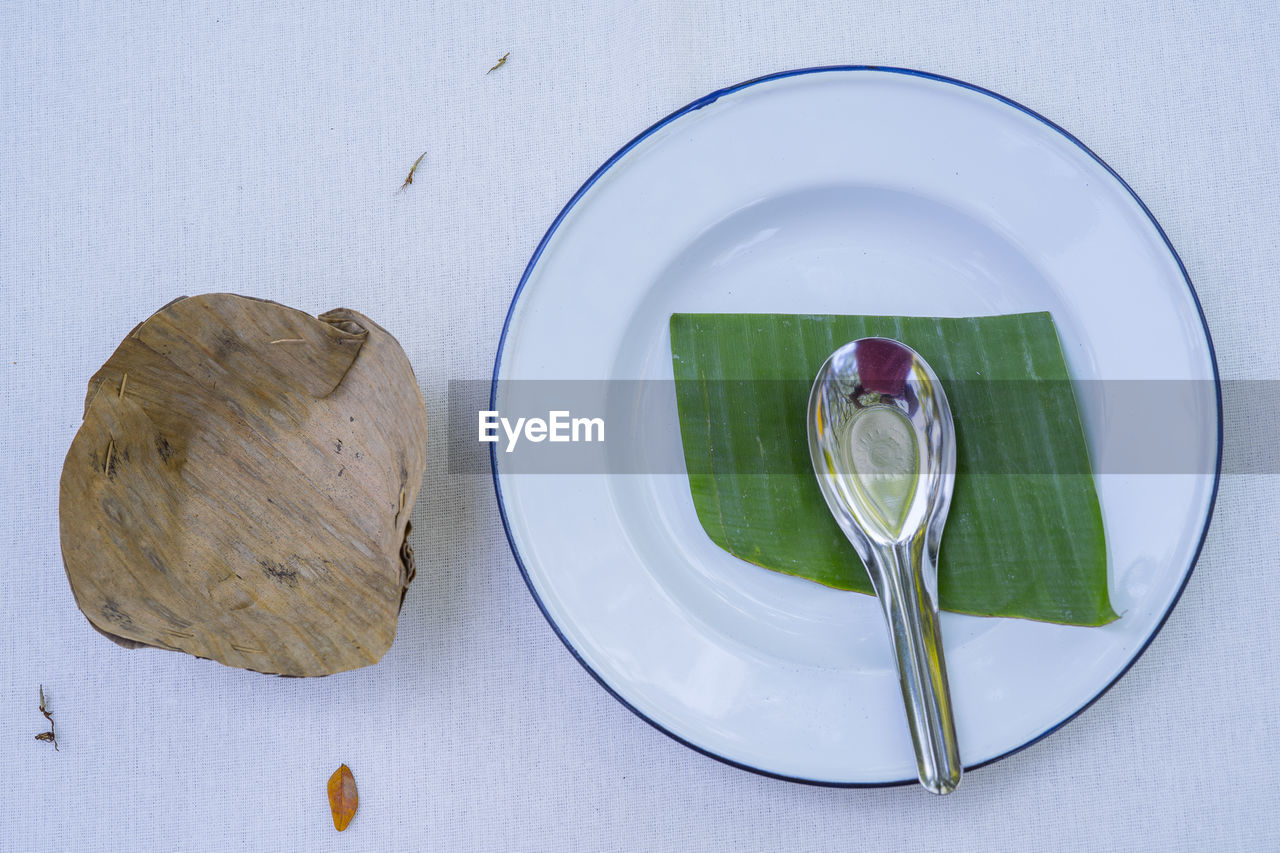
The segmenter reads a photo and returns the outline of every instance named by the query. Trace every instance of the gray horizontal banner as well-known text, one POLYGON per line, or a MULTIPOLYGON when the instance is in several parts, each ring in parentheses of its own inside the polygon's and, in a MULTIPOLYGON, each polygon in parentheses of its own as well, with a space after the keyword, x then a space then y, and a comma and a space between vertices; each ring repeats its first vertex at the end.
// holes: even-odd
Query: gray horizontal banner
MULTIPOLYGON (((491 450, 503 474, 658 474, 811 475, 805 426, 810 381, 721 381, 717 382, 537 380, 499 382, 493 407, 490 380, 454 380, 449 383, 447 438, 451 474, 489 475, 491 450), (688 409, 689 434, 681 434, 677 400, 688 409)), ((943 379, 956 424, 959 470, 970 475, 1173 474, 1213 475, 1217 462, 1217 394, 1214 382, 1173 380, 1069 381, 943 379), (1087 424, 1087 454, 1062 452, 1071 445, 1072 401, 1087 424), (1061 422, 1025 428, 1025 421, 1046 418, 1061 422), (1057 442, 1045 442, 1044 435, 1060 428, 1065 432, 1057 442), (988 430, 982 441, 974 440, 975 430, 988 430)), ((1276 423, 1280 408, 1280 380, 1236 380, 1221 383, 1226 428, 1223 474, 1280 475, 1276 423)))

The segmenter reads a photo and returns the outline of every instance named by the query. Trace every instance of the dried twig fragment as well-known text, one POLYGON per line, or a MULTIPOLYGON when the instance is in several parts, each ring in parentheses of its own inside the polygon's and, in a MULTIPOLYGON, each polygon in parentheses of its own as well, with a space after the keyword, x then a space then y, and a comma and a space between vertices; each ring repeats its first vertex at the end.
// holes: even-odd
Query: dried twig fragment
POLYGON ((417 159, 412 166, 400 189, 402 191, 413 183, 416 172, 420 164, 424 158, 427 152, 425 150, 417 159))
POLYGON ((358 807, 358 793, 352 772, 344 762, 331 776, 327 785, 328 796, 335 828, 340 832, 345 830, 350 823, 358 807))
POLYGON ((503 66, 507 61, 510 54, 510 50, 498 60, 496 64, 489 69, 486 73, 486 75, 503 66))
POLYGON ((47 703, 42 684, 39 687, 39 709, 50 724, 50 730, 35 735, 36 740, 47 742, 51 742, 54 746, 56 751, 60 751, 56 739, 53 717, 47 703))

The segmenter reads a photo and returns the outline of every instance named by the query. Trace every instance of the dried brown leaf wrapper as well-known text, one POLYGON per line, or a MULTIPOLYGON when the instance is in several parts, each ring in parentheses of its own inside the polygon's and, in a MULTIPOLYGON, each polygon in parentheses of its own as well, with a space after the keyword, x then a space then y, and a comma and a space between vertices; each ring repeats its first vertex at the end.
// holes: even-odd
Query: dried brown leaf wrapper
POLYGON ((425 408, 409 361, 393 336, 359 313, 341 308, 316 318, 276 303, 226 294, 177 299, 137 326, 89 382, 83 423, 67 454, 60 485, 60 529, 64 564, 78 605, 95 628, 128 648, 147 646, 177 650, 245 669, 296 676, 324 675, 376 663, 391 645, 405 591, 414 574, 409 519, 425 470, 427 433, 425 408))

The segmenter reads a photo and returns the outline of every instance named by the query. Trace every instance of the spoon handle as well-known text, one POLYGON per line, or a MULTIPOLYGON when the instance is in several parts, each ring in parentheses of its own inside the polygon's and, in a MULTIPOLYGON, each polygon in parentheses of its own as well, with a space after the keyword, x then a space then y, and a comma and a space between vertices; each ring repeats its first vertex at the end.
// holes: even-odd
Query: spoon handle
POLYGON ((922 786, 933 793, 948 794, 958 786, 962 771, 945 669, 938 615, 935 582, 925 583, 925 570, 933 569, 932 579, 936 577, 936 568, 925 566, 920 539, 916 538, 914 550, 910 541, 880 549, 877 571, 871 573, 885 616, 898 669, 903 699, 917 759, 919 778, 922 786))

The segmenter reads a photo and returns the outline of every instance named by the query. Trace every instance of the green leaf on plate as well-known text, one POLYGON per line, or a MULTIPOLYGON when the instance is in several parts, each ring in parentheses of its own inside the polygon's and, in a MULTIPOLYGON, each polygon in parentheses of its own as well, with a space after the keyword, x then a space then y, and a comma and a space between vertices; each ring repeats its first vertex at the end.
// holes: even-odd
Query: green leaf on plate
POLYGON ((957 430, 957 477, 939 560, 939 594, 943 609, 970 614, 1015 617, 1077 625, 1102 625, 1116 619, 1108 598, 1106 550, 1101 513, 1074 394, 1054 324, 1048 312, 976 318, 947 318, 750 314, 673 314, 670 327, 681 435, 692 495, 701 524, 716 544, 743 560, 840 589, 872 592, 865 570, 829 512, 812 472, 807 442, 806 409, 811 382, 829 354, 848 341, 867 336, 893 337, 917 350, 938 374, 949 400, 957 430))

